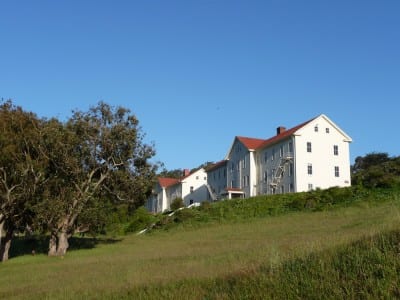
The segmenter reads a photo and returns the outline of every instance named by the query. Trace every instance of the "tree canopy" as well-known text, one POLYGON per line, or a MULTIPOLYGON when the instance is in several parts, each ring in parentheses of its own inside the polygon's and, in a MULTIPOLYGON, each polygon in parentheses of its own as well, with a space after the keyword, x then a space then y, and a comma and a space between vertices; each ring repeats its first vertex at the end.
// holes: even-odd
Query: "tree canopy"
POLYGON ((35 115, 13 105, 10 100, 0 105, 0 124, 2 132, 0 139, 0 228, 12 233, 19 224, 50 233, 49 255, 65 255, 68 248, 68 240, 74 233, 94 230, 106 221, 106 208, 121 203, 128 203, 130 207, 136 208, 144 203, 151 191, 157 165, 150 163, 150 159, 155 155, 154 146, 144 143, 144 135, 137 119, 128 109, 121 107, 114 107, 102 102, 85 112, 75 111, 65 123, 55 119, 40 119, 35 115))

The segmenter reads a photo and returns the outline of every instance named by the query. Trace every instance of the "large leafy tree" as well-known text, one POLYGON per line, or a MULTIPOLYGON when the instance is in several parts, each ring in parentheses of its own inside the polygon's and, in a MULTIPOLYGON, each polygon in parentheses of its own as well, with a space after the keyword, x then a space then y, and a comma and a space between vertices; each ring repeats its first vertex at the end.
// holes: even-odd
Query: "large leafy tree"
POLYGON ((30 208, 36 198, 37 192, 46 180, 43 171, 45 161, 39 153, 38 149, 43 121, 38 119, 36 115, 32 113, 24 111, 21 107, 15 106, 11 101, 1 102, 0 109, 0 260, 4 261, 8 259, 8 251, 10 247, 14 231, 22 228, 31 223, 32 212, 30 208))
POLYGON ((42 202, 36 208, 40 222, 51 234, 49 246, 49 255, 65 255, 69 245, 68 240, 74 233, 85 230, 96 225, 96 218, 91 218, 87 211, 94 211, 102 209, 104 201, 128 202, 134 207, 142 205, 150 193, 156 170, 156 166, 150 163, 149 159, 155 155, 154 147, 143 142, 144 136, 139 125, 138 119, 126 109, 121 107, 114 108, 101 101, 97 106, 91 108, 86 112, 76 111, 66 123, 61 123, 56 120, 49 121, 45 130, 41 152, 49 161, 47 170, 49 179, 42 202))

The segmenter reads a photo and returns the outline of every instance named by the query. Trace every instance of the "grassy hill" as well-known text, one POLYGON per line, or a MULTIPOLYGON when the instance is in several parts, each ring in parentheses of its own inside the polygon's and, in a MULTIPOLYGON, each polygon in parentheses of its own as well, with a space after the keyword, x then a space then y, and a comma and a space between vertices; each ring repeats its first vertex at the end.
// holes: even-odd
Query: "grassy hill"
POLYGON ((345 189, 320 192, 221 202, 194 210, 183 210, 171 217, 160 216, 156 229, 145 235, 129 235, 115 240, 97 244, 94 248, 71 251, 63 258, 49 258, 44 255, 27 255, 14 258, 0 266, 0 299, 224 299, 333 299, 400 298, 400 194, 399 190, 369 190, 345 189))

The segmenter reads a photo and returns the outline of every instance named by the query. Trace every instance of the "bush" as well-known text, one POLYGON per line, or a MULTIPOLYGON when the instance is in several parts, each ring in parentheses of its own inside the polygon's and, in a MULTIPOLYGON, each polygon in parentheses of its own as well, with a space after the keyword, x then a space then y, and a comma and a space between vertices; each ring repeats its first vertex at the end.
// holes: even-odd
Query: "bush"
POLYGON ((182 207, 184 207, 184 204, 183 199, 178 197, 179 198, 175 198, 172 202, 170 206, 170 207, 172 210, 176 210, 182 207))
POLYGON ((125 233, 134 232, 145 229, 146 228, 152 224, 156 222, 156 218, 152 215, 143 207, 139 207, 134 213, 132 216, 128 226, 125 230, 125 233))

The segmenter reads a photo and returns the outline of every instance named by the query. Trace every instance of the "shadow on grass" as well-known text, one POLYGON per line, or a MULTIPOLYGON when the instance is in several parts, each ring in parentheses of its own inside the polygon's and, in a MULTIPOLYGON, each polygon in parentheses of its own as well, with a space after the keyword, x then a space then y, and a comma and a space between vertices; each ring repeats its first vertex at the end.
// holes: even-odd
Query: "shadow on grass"
MULTIPOLYGON (((9 254, 10 258, 30 254, 47 254, 48 250, 49 242, 49 236, 18 236, 13 238, 9 254)), ((69 246, 68 251, 72 251, 82 249, 91 249, 95 247, 100 244, 113 244, 121 241, 121 239, 111 238, 80 237, 72 237, 68 240, 69 242, 69 246)))

